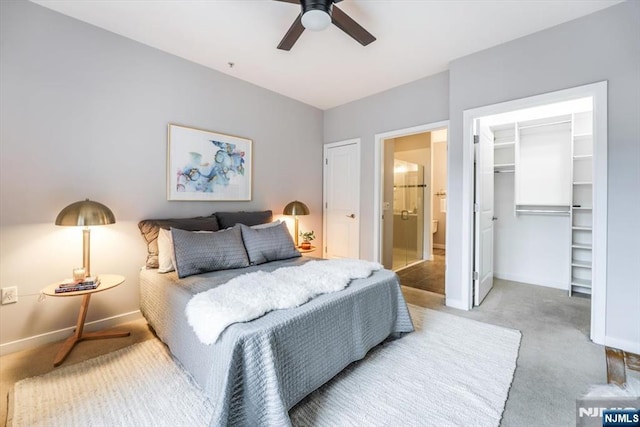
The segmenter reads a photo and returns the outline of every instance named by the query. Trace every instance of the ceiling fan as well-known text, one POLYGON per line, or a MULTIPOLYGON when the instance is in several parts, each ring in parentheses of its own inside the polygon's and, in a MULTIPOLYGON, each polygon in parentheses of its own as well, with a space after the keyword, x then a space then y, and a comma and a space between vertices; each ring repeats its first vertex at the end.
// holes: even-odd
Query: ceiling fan
POLYGON ((297 4, 301 5, 302 11, 293 23, 280 43, 276 48, 288 51, 291 49, 305 29, 317 31, 325 29, 332 23, 361 44, 366 46, 377 39, 341 10, 333 5, 343 0, 275 0, 283 2, 297 4))

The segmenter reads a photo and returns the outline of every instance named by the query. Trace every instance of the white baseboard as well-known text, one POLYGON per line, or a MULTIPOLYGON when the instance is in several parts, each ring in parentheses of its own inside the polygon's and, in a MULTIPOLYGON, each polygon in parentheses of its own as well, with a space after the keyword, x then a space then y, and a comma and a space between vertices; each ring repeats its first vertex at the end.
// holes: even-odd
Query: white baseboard
POLYGON ((541 281, 538 277, 530 276, 525 276, 514 274, 494 272, 494 278, 505 280, 513 281, 522 283, 547 287, 564 290, 568 291, 568 283, 559 281, 541 281))
POLYGON ((446 245, 444 244, 438 244, 434 243, 433 246, 433 248, 442 249, 446 249, 446 245))
POLYGON ((605 336, 605 344, 606 346, 637 354, 640 354, 640 341, 631 341, 617 338, 608 336, 605 336))
POLYGON ((446 306, 462 310, 468 311, 469 309, 468 304, 464 301, 460 299, 455 299, 445 296, 445 304, 446 306))
MULTIPOLYGON (((64 340, 70 336, 75 330, 75 324, 74 326, 45 333, 2 344, 0 346, 0 356, 19 351, 40 346, 52 342, 64 340)), ((110 328, 119 324, 140 319, 142 316, 140 310, 130 312, 86 323, 84 328, 87 332, 100 330, 110 328)))

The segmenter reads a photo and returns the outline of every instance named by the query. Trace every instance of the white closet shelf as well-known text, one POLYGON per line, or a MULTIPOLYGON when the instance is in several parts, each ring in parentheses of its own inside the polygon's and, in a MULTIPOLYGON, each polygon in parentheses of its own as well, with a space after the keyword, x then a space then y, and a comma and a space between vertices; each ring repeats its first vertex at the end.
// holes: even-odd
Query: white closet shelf
POLYGON ((592 182, 590 181, 580 181, 576 182, 573 182, 573 185, 592 185, 592 182))
POLYGON ((592 245, 590 244, 576 243, 572 243, 572 248, 577 249, 583 249, 590 250, 592 249, 592 245))
POLYGON ((575 160, 586 160, 591 159, 593 158, 593 154, 583 154, 579 155, 574 155, 573 158, 575 160))
POLYGON ((494 164, 494 172, 500 173, 501 172, 505 173, 508 172, 515 172, 515 163, 503 163, 501 164, 494 164))
POLYGON ((590 269, 592 268, 592 265, 590 261, 574 260, 572 260, 571 264, 574 268, 575 267, 590 269))
POLYGON ((573 135, 573 138, 576 139, 580 138, 581 139, 586 138, 590 138, 594 135, 593 134, 589 132, 590 133, 578 133, 573 135))
POLYGON ((592 292, 591 291, 591 287, 585 287, 578 285, 572 285, 572 294, 581 294, 588 295, 590 296, 592 292))
POLYGON ((571 285, 573 286, 585 288, 591 289, 591 281, 589 280, 584 279, 572 278, 571 281, 571 285))
POLYGON ((514 141, 498 142, 494 143, 494 149, 498 149, 511 147, 515 146, 515 139, 514 141))
POLYGON ((574 210, 592 210, 592 207, 584 207, 582 206, 576 207, 575 206, 571 208, 574 210))
POLYGON ((572 230, 583 231, 592 231, 592 227, 578 226, 572 226, 572 230))

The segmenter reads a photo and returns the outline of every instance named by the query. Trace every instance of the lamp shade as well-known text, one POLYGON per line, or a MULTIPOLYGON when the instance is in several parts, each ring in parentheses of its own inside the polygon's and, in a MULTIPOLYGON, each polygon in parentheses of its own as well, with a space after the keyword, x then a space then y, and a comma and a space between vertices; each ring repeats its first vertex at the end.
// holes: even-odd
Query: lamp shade
POLYGON ((86 200, 73 203, 64 208, 58 215, 55 221, 55 225, 66 226, 88 226, 112 224, 116 222, 113 212, 106 206, 100 203, 86 199, 86 200))
POLYGON ((309 10, 308 12, 304 13, 301 20, 302 24, 306 29, 314 31, 320 31, 328 28, 331 23, 331 16, 327 12, 320 10, 309 10))
POLYGON ((296 216, 301 215, 309 215, 309 208, 305 204, 301 202, 296 200, 287 204, 283 210, 283 215, 292 215, 296 216))

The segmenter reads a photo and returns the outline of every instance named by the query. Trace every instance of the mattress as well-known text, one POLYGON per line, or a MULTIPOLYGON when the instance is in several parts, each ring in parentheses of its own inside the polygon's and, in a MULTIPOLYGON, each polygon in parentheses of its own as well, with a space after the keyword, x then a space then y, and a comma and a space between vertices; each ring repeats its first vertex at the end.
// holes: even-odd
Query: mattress
POLYGON ((176 273, 161 274, 154 270, 140 270, 141 311, 158 336, 209 397, 215 408, 210 426, 290 426, 288 411, 303 398, 326 382, 351 363, 364 357, 369 350, 386 339, 413 331, 413 325, 395 273, 387 270, 376 271, 368 278, 354 280, 342 291, 321 295, 296 308, 272 311, 253 321, 233 324, 224 331, 214 345, 206 345, 200 342, 187 322, 185 311, 186 304, 194 294, 219 286, 237 275, 259 270, 270 271, 280 267, 298 265, 305 262, 303 257, 235 270, 226 270, 178 279, 176 273))

